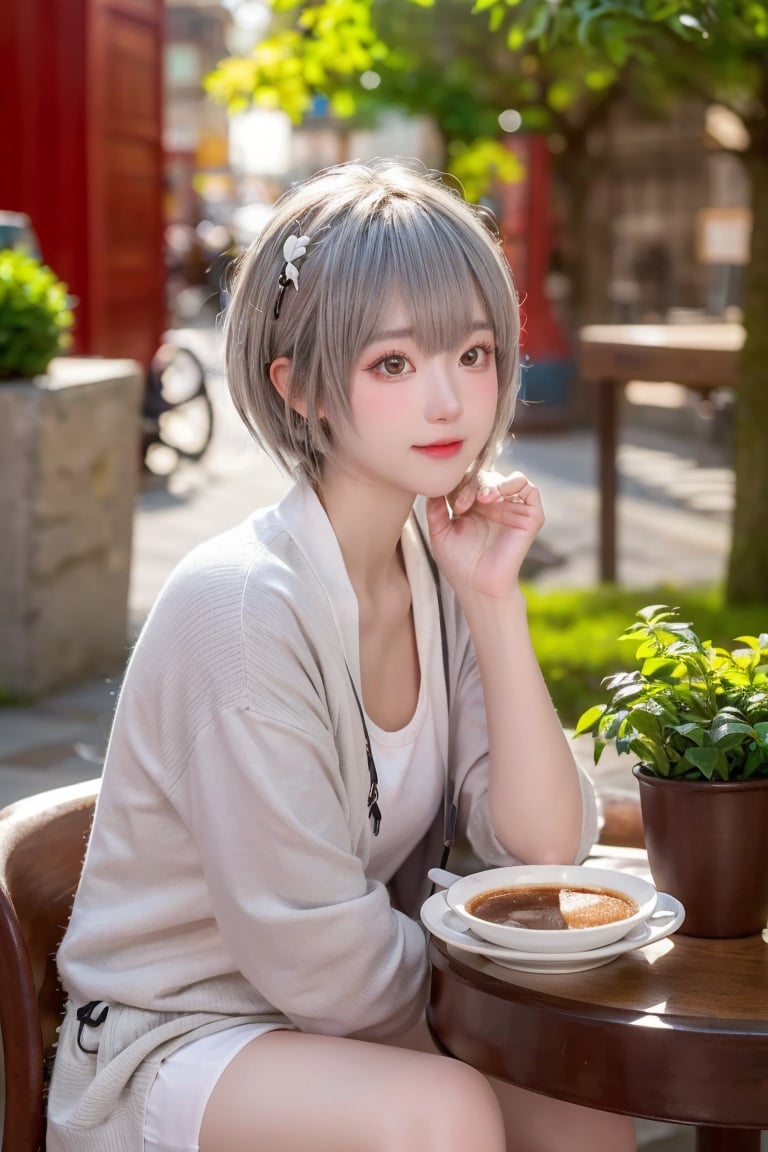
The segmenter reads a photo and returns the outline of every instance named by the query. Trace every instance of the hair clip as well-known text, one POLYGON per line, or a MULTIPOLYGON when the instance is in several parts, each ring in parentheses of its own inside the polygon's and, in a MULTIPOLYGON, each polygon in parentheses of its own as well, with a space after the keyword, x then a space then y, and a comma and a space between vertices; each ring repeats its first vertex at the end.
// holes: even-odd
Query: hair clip
POLYGON ((284 265, 279 277, 279 290, 274 309, 274 319, 279 318, 283 297, 288 283, 292 282, 296 290, 298 290, 298 279, 299 271, 293 261, 305 255, 310 238, 306 236, 290 235, 284 243, 283 248, 284 265))

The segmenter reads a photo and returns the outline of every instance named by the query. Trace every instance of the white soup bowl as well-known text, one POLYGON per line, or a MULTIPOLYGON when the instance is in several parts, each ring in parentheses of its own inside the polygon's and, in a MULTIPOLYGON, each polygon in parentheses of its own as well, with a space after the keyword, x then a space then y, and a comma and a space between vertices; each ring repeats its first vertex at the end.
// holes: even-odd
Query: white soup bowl
POLYGON ((489 869, 463 877, 453 882, 444 893, 449 906, 472 930, 476 936, 508 949, 539 953, 577 952, 605 946, 622 938, 632 929, 651 915, 656 907, 657 890, 651 883, 637 876, 615 870, 573 865, 523 865, 489 869), (637 911, 627 917, 592 926, 560 929, 532 929, 521 926, 492 922, 475 915, 467 909, 467 904, 482 894, 515 887, 526 887, 544 885, 605 890, 627 898, 637 904, 637 911))

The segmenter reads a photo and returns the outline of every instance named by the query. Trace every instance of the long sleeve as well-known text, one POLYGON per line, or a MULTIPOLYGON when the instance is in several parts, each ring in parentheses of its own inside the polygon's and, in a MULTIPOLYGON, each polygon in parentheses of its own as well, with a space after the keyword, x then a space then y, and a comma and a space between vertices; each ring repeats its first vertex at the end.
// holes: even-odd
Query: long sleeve
MULTIPOLYGON (((418 924, 391 908, 385 886, 366 880, 362 864, 351 845, 347 794, 340 774, 337 750, 322 728, 311 732, 261 717, 246 709, 234 708, 217 716, 198 738, 192 757, 177 786, 175 798, 188 821, 199 853, 220 932, 235 965, 271 1004, 302 1029, 331 1034, 383 1035, 407 1028, 417 1020, 425 1003, 427 966, 424 935, 418 924)), ((297 715, 308 714, 297 702, 297 715)))

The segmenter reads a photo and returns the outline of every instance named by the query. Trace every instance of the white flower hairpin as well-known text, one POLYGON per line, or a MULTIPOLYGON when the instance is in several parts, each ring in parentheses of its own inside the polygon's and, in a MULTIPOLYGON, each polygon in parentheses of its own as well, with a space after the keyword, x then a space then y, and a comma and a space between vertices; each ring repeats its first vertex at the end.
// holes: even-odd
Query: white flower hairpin
POLYGON ((274 318, 278 319, 285 290, 290 281, 298 291, 298 282, 299 270, 294 262, 305 255, 311 237, 293 234, 286 239, 283 246, 283 257, 285 262, 279 277, 279 290, 274 309, 274 318))

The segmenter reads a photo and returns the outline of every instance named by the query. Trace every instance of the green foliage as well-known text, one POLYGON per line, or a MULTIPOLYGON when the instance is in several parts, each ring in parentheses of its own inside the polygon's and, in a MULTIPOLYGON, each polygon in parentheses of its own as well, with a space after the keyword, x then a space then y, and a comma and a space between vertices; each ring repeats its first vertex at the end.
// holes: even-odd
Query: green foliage
POLYGON ((316 94, 327 96, 338 115, 356 115, 364 106, 391 107, 431 115, 446 138, 470 144, 474 136, 498 134, 497 117, 505 108, 515 108, 540 130, 562 131, 558 118, 587 120, 596 94, 604 93, 626 76, 623 94, 642 103, 688 92, 720 100, 730 95, 746 114, 760 89, 768 46, 768 3, 751 0, 574 0, 564 4, 545 0, 363 0, 270 0, 274 16, 272 30, 249 57, 226 58, 205 81, 211 95, 235 112, 252 104, 284 110, 297 124, 305 117, 316 94), (360 88, 359 77, 366 71, 377 71, 382 81, 373 94, 360 88))
POLYGON ((311 109, 314 94, 328 95, 339 116, 355 114, 357 81, 362 73, 373 68, 388 50, 379 39, 372 22, 370 0, 324 0, 309 4, 296 0, 271 0, 272 11, 290 14, 290 22, 281 21, 267 38, 257 45, 250 57, 228 57, 205 79, 205 87, 215 100, 226 105, 230 112, 242 111, 252 104, 269 109, 281 109, 297 124, 311 109))
POLYGON ((722 780, 768 777, 768 633, 736 636, 737 648, 729 649, 700 639, 692 624, 681 620, 679 609, 653 603, 637 612, 638 621, 624 630, 619 640, 636 644, 633 670, 615 672, 602 682, 611 695, 608 704, 596 704, 581 715, 575 733, 593 732, 596 764, 607 744, 614 744, 619 753, 633 753, 648 772, 668 778, 722 780))
POLYGON ((511 7, 517 28, 525 39, 553 44, 559 41, 574 42, 593 49, 619 66, 635 52, 642 52, 650 37, 658 40, 670 34, 675 40, 709 48, 711 42, 727 37, 730 46, 737 47, 768 39, 768 4, 751 0, 571 0, 567 3, 552 3, 547 0, 518 0, 512 5, 509 0, 476 0, 473 12, 487 12, 491 30, 499 22, 499 12, 506 14, 511 7))
POLYGON ((514 183, 522 178, 521 166, 516 156, 508 150, 497 140, 486 138, 479 138, 468 144, 458 141, 449 146, 449 163, 451 173, 461 184, 465 197, 472 202, 478 201, 487 189, 490 177, 505 183, 514 183))
POLYGON ((438 128, 446 147, 445 167, 460 181, 469 199, 479 199, 493 181, 512 182, 520 178, 517 161, 504 145, 498 117, 508 108, 520 112, 522 130, 561 132, 565 118, 578 118, 615 83, 616 71, 587 48, 553 45, 545 65, 534 44, 521 42, 520 51, 514 51, 515 11, 507 10, 495 33, 489 36, 485 20, 471 17, 471 0, 324 0, 320 4, 299 0, 272 0, 273 20, 269 34, 248 57, 230 57, 205 79, 211 96, 234 112, 253 104, 283 110, 297 123, 311 111, 315 95, 324 95, 336 117, 370 118, 383 109, 399 108, 407 114, 429 116, 438 128), (377 74, 378 84, 368 91, 359 80, 365 71, 377 74))
POLYGON ((18 377, 28 378, 45 372, 51 359, 68 346, 73 319, 66 287, 48 267, 22 251, 2 250, 0 254, 0 380, 18 377))
POLYGON ((665 586, 640 590, 613 585, 562 589, 528 585, 526 589, 529 625, 535 650, 555 705, 565 727, 574 727, 580 715, 600 697, 602 679, 618 669, 629 670, 633 667, 632 654, 627 644, 618 639, 628 620, 634 617, 638 604, 656 602, 672 602, 680 605, 685 615, 698 621, 701 632, 711 637, 714 643, 726 645, 732 636, 761 631, 768 616, 768 602, 741 606, 726 604, 720 588, 693 589, 665 586))
POLYGON ((768 4, 745 0, 575 0, 564 3, 540 0, 342 0, 269 0, 274 15, 270 31, 249 56, 224 59, 204 81, 211 96, 234 113, 253 105, 285 111, 296 124, 309 115, 316 95, 325 96, 335 117, 354 118, 396 106, 411 115, 430 115, 447 145, 447 167, 461 181, 470 199, 478 199, 493 180, 518 179, 502 158, 498 117, 507 108, 520 112, 523 131, 552 133, 569 142, 606 112, 609 94, 621 83, 623 97, 644 108, 659 108, 685 92, 724 100, 729 95, 742 113, 748 110, 764 69, 768 31, 768 4), (380 82, 370 91, 360 85, 365 72, 376 73, 380 82))

